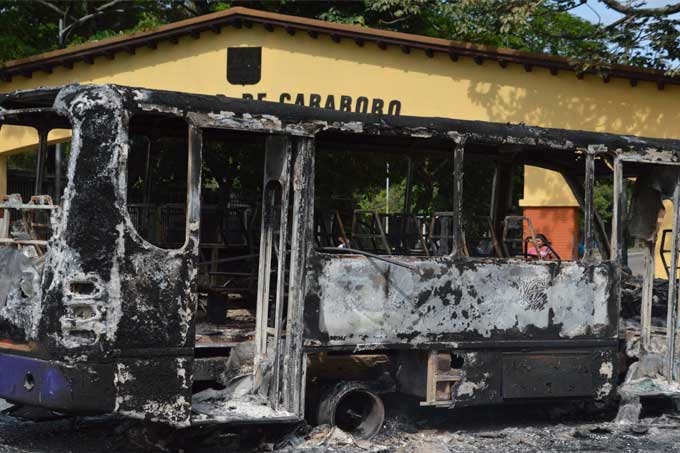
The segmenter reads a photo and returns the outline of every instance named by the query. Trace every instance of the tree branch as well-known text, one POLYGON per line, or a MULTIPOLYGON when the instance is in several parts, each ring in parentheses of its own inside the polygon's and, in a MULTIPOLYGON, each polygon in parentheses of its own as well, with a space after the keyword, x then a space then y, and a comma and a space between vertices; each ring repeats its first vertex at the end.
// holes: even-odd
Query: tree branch
POLYGON ((64 16, 68 14, 68 12, 61 9, 52 3, 48 1, 44 0, 35 0, 36 2, 41 4, 45 6, 59 14, 60 16, 64 16))
POLYGON ((92 13, 81 17, 76 20, 68 26, 63 29, 62 33, 64 37, 64 43, 66 39, 75 28, 103 13, 107 10, 118 4, 123 2, 125 0, 112 0, 110 2, 100 6, 92 13))
POLYGON ((637 8, 623 4, 616 0, 598 0, 607 6, 607 7, 627 16, 647 17, 658 16, 665 16, 674 14, 680 12, 680 3, 673 4, 658 8, 637 8))

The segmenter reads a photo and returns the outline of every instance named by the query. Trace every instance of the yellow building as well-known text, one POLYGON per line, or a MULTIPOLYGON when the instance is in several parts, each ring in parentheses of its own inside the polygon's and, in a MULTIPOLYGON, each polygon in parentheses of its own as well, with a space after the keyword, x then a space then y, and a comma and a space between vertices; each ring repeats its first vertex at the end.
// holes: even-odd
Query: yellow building
MULTIPOLYGON (((232 9, 160 27, 150 31, 90 43, 6 63, 0 69, 0 92, 73 83, 111 83, 133 86, 303 104, 333 109, 419 116, 435 116, 503 123, 521 123, 542 127, 604 132, 660 138, 680 138, 680 79, 667 77, 663 73, 621 66, 613 67, 607 76, 575 72, 566 59, 555 57, 333 23, 238 8, 232 9), (250 80, 228 73, 228 53, 233 48, 259 49, 259 76, 250 80)), ((563 208, 576 210, 577 204, 560 175, 533 168, 525 168, 524 208, 563 208)), ((6 193, 6 156, 36 147, 36 131, 7 126, 0 129, 0 193, 6 193)), ((49 136, 51 144, 68 138, 68 131, 53 131, 49 136)))

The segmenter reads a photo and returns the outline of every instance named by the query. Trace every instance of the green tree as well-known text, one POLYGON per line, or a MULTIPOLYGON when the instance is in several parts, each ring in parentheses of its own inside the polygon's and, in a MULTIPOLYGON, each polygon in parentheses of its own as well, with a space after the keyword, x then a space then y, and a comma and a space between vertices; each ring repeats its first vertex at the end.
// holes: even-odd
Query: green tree
POLYGON ((229 2, 210 0, 148 1, 140 0, 36 0, 31 2, 19 0, 0 0, 0 62, 36 54, 62 46, 139 30, 236 6, 242 6, 332 21, 426 35, 450 39, 564 56, 583 69, 594 67, 604 72, 613 64, 626 64, 665 70, 674 75, 680 67, 680 22, 675 15, 680 12, 680 3, 657 8, 647 8, 644 1, 590 0, 395 0, 303 1, 287 0, 233 1, 229 2), (612 23, 592 23, 571 14, 575 8, 597 4, 602 4, 620 17, 612 23))

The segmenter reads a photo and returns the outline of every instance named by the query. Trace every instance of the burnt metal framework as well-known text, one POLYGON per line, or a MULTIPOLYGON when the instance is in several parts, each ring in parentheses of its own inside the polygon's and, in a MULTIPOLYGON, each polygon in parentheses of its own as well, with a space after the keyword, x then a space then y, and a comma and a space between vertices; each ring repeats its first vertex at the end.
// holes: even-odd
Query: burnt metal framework
MULTIPOLYGON (((194 290, 200 227, 201 148, 205 130, 267 135, 259 275, 269 275, 275 238, 278 242, 278 269, 273 298, 266 277, 259 280, 254 383, 273 382, 268 395, 271 411, 255 419, 292 419, 304 414, 306 357, 321 351, 393 350, 401 371, 394 376, 400 387, 423 395, 426 404, 446 407, 532 397, 573 396, 607 397, 613 394, 617 365, 620 267, 623 215, 622 162, 628 158, 661 164, 678 162, 680 142, 586 132, 435 118, 395 117, 345 113, 279 104, 113 86, 70 86, 0 95, 0 122, 39 128, 72 128, 73 136, 67 185, 42 273, 25 273, 9 283, 6 299, 0 301, 0 363, 0 396, 14 401, 74 412, 112 412, 184 426, 208 420, 191 415, 196 294, 194 290), (450 256, 376 258, 365 255, 341 255, 314 250, 314 156, 323 149, 411 149, 415 146, 452 153, 454 161, 453 246, 450 256), (586 219, 585 257, 576 263, 464 257, 461 214, 463 158, 467 153, 498 157, 493 218, 496 231, 507 212, 503 209, 501 181, 510 182, 507 162, 532 164, 561 171, 582 203, 586 219), (188 122, 189 159, 186 242, 179 250, 164 250, 147 243, 135 230, 126 209, 126 165, 130 116, 158 115, 188 122), (593 177, 612 173, 605 161, 613 162, 616 200, 610 259, 607 236, 593 212, 593 177), (268 329, 269 302, 274 301, 274 330, 268 329), (601 247, 599 260, 591 251, 596 235, 601 247), (554 372, 529 373, 547 363, 554 372), (287 219, 291 218, 291 238, 287 241, 287 219), (559 385, 557 376, 576 385, 559 385), (30 372, 32 388, 23 384, 30 372), (31 295, 16 289, 31 286, 31 295), (288 284, 282 277, 288 267, 288 284)), ((254 417, 235 410, 218 419, 248 421, 254 417)))

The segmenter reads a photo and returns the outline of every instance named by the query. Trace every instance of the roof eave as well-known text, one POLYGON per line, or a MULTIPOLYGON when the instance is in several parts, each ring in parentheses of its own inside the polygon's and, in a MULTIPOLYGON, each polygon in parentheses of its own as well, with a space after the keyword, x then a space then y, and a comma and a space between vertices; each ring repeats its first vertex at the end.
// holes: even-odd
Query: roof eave
MULTIPOLYGON (((70 68, 77 62, 93 63, 94 58, 105 56, 113 59, 117 52, 134 53, 138 48, 145 47, 156 48, 158 42, 165 41, 177 42, 183 35, 199 38, 201 33, 211 30, 218 34, 222 27, 231 26, 239 28, 260 24, 272 31, 276 27, 282 27, 290 33, 301 31, 315 37, 322 34, 331 36, 334 40, 349 39, 362 46, 366 42, 374 42, 384 49, 389 45, 399 47, 405 52, 420 50, 432 58, 435 52, 447 54, 454 60, 463 57, 470 57, 480 64, 487 60, 496 61, 503 67, 510 63, 522 65, 527 72, 536 67, 548 69, 554 76, 560 71, 575 72, 580 79, 583 75, 566 58, 440 39, 328 22, 259 11, 241 7, 236 7, 228 10, 162 26, 157 29, 85 44, 8 62, 0 67, 0 80, 9 81, 16 76, 31 77, 32 73, 39 71, 51 72, 54 67, 63 66, 70 68)), ((656 82, 660 89, 667 84, 680 84, 680 78, 669 77, 661 71, 624 66, 613 66, 601 76, 606 83, 612 77, 629 79, 633 87, 640 81, 656 82)), ((593 69, 587 73, 598 74, 593 69)))

